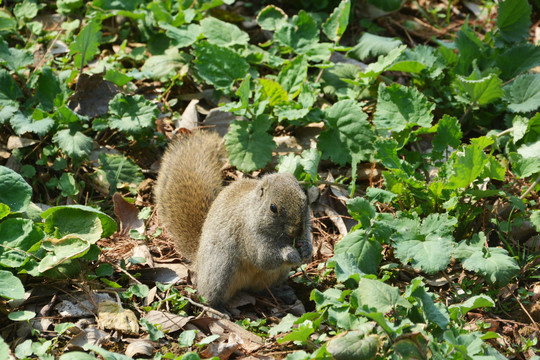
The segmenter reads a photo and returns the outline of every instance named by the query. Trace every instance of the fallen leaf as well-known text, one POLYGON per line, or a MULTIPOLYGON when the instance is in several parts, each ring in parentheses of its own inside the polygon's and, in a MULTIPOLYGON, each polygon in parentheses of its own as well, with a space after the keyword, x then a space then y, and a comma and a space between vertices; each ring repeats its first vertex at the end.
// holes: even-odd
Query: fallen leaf
POLYGON ((125 355, 129 357, 134 358, 135 355, 141 355, 145 357, 151 357, 154 351, 154 346, 153 346, 151 341, 147 340, 136 340, 128 345, 125 351, 125 355))
POLYGON ((150 323, 155 324, 159 324, 161 327, 161 331, 171 333, 181 329, 194 317, 186 317, 174 314, 169 312, 163 311, 152 310, 146 314, 145 317, 150 323))
POLYGON ((131 229, 136 229, 141 235, 144 231, 144 221, 138 218, 139 210, 133 205, 129 203, 123 198, 121 194, 117 193, 113 194, 114 212, 116 216, 117 216, 120 222, 119 236, 128 236, 131 229))
POLYGON ((86 75, 88 74, 81 74, 77 83, 77 87, 75 93, 70 97, 68 105, 72 110, 81 115, 84 115, 93 118, 98 116, 107 114, 109 109, 109 103, 119 91, 119 88, 113 83, 103 79, 103 74, 86 75))
POLYGON ((114 301, 106 301, 98 303, 98 323, 100 328, 120 331, 127 334, 137 335, 139 332, 139 326, 137 317, 131 310, 123 308, 114 301))

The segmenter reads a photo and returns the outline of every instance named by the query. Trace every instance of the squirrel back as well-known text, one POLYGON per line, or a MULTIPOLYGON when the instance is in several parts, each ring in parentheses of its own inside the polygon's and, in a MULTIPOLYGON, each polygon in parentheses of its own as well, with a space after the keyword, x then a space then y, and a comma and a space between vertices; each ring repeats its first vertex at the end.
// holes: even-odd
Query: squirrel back
POLYGON ((160 170, 154 191, 158 214, 166 230, 173 236, 176 250, 190 262, 195 262, 203 225, 210 207, 222 188, 222 179, 221 170, 225 153, 224 147, 221 139, 217 133, 199 131, 189 135, 182 135, 170 144, 162 159, 160 170))

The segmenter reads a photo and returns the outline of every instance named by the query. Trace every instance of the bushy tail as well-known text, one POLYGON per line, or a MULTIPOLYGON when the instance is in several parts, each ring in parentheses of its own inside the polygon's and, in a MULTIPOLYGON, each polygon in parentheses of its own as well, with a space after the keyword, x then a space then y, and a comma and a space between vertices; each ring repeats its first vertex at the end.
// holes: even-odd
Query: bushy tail
POLYGON ((158 214, 162 224, 174 240, 176 250, 189 261, 195 261, 203 224, 212 203, 222 188, 222 181, 221 170, 225 153, 221 138, 215 133, 199 131, 191 135, 185 135, 173 141, 169 146, 162 159, 160 171, 154 191, 158 214))

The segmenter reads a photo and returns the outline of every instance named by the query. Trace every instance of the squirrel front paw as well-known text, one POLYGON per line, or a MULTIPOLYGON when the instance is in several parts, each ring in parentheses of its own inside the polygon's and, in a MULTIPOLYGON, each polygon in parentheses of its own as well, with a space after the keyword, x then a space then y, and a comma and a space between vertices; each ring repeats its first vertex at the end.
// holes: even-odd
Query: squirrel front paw
POLYGON ((288 246, 282 249, 282 257, 283 261, 287 264, 289 264, 292 266, 297 266, 301 264, 301 258, 299 252, 291 246, 288 246))

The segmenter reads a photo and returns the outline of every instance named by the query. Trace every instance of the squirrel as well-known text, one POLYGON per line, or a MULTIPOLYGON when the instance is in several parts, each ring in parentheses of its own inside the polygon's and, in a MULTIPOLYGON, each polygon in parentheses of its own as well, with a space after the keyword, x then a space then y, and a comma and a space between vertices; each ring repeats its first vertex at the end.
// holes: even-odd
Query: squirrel
POLYGON ((158 216, 164 228, 173 238, 177 252, 194 265, 196 289, 211 307, 222 311, 229 300, 240 290, 260 291, 279 284, 286 280, 290 270, 311 259, 313 249, 311 240, 310 217, 307 195, 293 175, 286 173, 268 174, 259 179, 239 179, 224 187, 221 172, 226 155, 222 140, 216 133, 199 131, 189 135, 182 135, 169 145, 163 156, 155 188, 155 197, 158 216))

